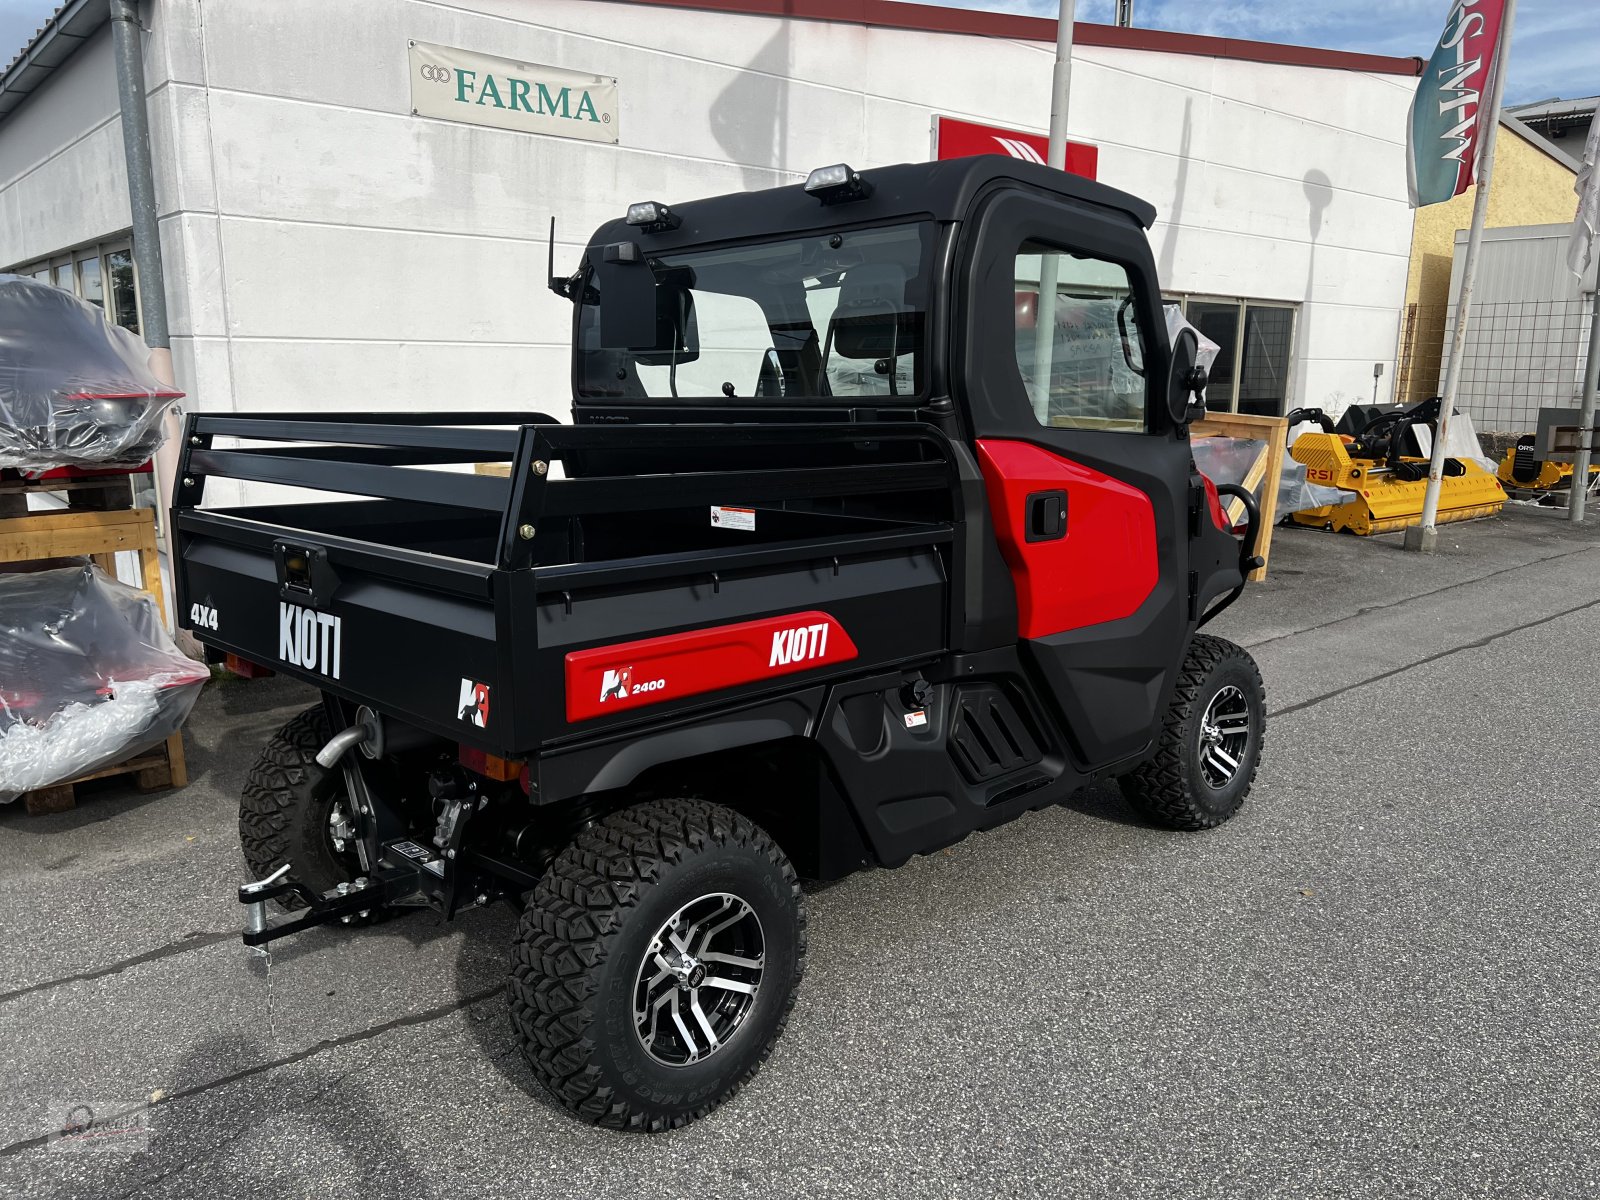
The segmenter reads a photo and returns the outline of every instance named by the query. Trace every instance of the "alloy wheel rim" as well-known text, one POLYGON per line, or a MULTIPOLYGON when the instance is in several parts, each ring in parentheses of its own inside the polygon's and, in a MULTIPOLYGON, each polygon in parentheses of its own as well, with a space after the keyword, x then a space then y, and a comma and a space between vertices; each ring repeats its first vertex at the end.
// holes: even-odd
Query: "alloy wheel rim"
POLYGON ((666 1066, 681 1067, 701 1062, 724 1049, 742 1029, 755 1005, 765 970, 763 928, 751 905, 736 895, 720 892, 703 895, 678 909, 654 934, 639 965, 634 992, 634 1030, 649 1057, 666 1066))
POLYGON ((1251 717, 1248 701, 1242 690, 1232 685, 1226 685, 1213 696, 1201 718, 1199 736, 1199 758, 1201 773, 1207 785, 1214 789, 1224 788, 1235 779, 1242 768, 1251 732, 1251 717))

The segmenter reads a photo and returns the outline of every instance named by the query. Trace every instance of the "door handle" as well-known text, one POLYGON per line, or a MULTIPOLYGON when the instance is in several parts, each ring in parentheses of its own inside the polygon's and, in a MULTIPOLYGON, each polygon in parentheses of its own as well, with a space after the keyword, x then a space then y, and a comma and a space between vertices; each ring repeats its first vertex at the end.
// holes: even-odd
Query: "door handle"
POLYGON ((1067 493, 1063 489, 1029 493, 1026 498, 1025 525, 1025 540, 1030 543, 1061 539, 1065 536, 1067 528, 1067 493))

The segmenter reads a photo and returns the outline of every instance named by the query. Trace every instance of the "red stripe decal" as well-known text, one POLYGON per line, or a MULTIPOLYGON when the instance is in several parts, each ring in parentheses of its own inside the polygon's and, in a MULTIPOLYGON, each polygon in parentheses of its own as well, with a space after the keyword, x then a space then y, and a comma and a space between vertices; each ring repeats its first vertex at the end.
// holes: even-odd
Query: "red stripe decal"
POLYGON ((566 720, 573 722, 856 659, 858 651, 850 637, 833 617, 820 611, 809 611, 570 652, 565 656, 566 720))

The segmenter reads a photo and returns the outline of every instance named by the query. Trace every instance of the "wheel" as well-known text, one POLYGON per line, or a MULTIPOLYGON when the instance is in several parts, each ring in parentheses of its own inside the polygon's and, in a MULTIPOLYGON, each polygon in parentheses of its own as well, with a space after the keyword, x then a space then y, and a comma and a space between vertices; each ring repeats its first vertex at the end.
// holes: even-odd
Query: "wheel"
POLYGON ((1247 651, 1224 639, 1199 633, 1192 639, 1152 757, 1119 780, 1125 796, 1156 820, 1177 829, 1195 830, 1219 826, 1238 810, 1250 790, 1259 762, 1265 731, 1265 695, 1259 671, 1247 651))
POLYGON ((611 815, 585 831, 553 862, 533 893, 515 939, 508 989, 514 1030, 533 1073, 560 1102, 585 1122, 618 1129, 656 1131, 687 1125, 736 1092, 765 1061, 786 1022, 803 969, 807 922, 797 877, 787 857, 762 829, 730 809, 698 800, 676 799, 641 804, 611 815))
MULTIPOLYGON (((240 803, 240 837, 244 855, 253 879, 262 879, 286 863, 292 864, 289 876, 321 894, 355 878, 360 871, 342 772, 326 769, 315 761, 315 755, 332 737, 324 711, 316 706, 292 718, 268 741, 246 776, 240 803)), ((292 896, 279 901, 285 908, 303 908, 303 902, 292 896)))

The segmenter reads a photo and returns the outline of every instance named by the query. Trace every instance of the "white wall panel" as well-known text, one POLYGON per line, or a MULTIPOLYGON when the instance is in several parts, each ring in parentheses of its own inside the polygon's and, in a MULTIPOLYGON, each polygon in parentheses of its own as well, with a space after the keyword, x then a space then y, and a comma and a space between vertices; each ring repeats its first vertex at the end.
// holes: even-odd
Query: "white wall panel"
POLYGON ((61 153, 44 161, 5 188, 9 220, 0 229, 0 264, 13 264, 126 230, 130 223, 120 120, 113 120, 82 137, 61 153))
MULTIPOLYGON (((581 244, 596 225, 619 214, 630 200, 657 197, 665 199, 743 190, 749 172, 731 164, 622 150, 613 146, 378 113, 328 109, 320 105, 245 94, 214 93, 211 100, 220 203, 223 214, 502 237, 543 239, 554 214, 562 235, 581 244), (340 131, 337 152, 327 146, 330 123, 340 131)), ((771 186, 786 180, 772 171, 762 171, 759 186, 771 186)))
POLYGON ((236 337, 310 338, 499 342, 566 340, 554 319, 571 308, 545 289, 546 247, 541 243, 233 218, 223 218, 229 300, 229 331, 236 337))
POLYGON ((234 340, 232 355, 238 411, 291 411, 302 408, 381 412, 426 409, 479 409, 518 412, 540 411, 568 420, 571 402, 569 362, 565 346, 487 346, 357 342, 234 340))

